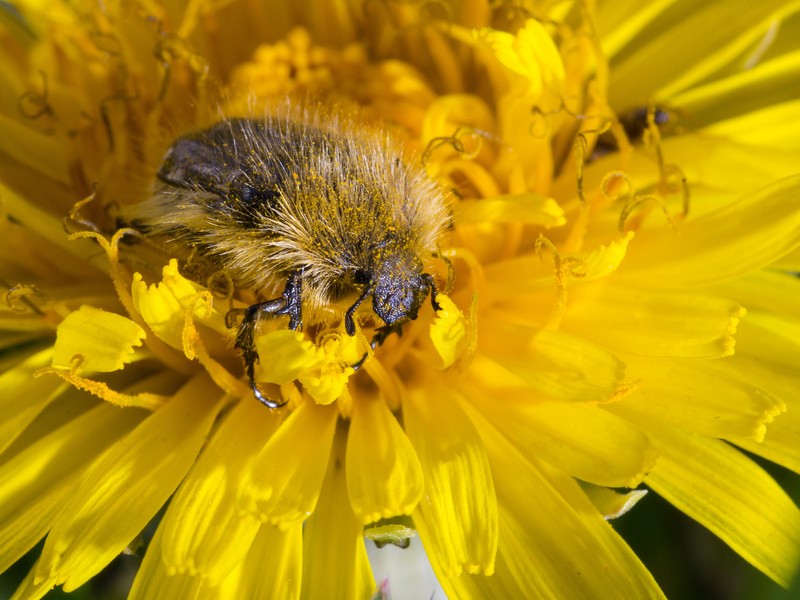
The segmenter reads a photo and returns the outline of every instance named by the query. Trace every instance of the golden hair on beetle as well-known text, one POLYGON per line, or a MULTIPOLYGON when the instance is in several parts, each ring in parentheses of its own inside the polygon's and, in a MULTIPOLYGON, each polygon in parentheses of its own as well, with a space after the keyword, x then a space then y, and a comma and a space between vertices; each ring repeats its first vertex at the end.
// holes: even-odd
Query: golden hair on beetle
POLYGON ((316 113, 307 107, 301 111, 281 110, 257 117, 223 119, 208 128, 177 138, 163 155, 152 197, 127 212, 136 227, 185 253, 194 252, 230 275, 241 288, 251 288, 262 301, 246 309, 235 345, 242 351, 253 391, 266 405, 278 405, 262 396, 252 378, 258 357, 253 346, 258 319, 270 315, 289 315, 289 328, 301 329, 303 308, 318 309, 348 301, 343 316, 347 333, 355 334, 354 314, 359 305, 371 295, 373 312, 387 324, 376 333, 376 344, 414 318, 428 293, 435 308, 436 285, 424 266, 437 251, 437 242, 450 222, 442 189, 428 177, 421 166, 404 161, 398 144, 387 134, 358 120, 358 115, 326 110, 316 113), (280 297, 268 299, 278 280, 287 282, 280 297))

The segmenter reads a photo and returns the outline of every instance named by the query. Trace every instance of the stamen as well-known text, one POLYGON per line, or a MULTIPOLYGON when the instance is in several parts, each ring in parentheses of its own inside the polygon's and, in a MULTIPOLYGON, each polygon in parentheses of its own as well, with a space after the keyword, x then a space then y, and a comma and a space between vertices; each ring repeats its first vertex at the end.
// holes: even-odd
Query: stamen
POLYGON ((432 138, 428 144, 420 159, 420 161, 423 167, 427 166, 430 162, 431 155, 442 146, 449 145, 458 153, 460 157, 469 160, 476 158, 479 155, 482 148, 482 138, 490 137, 490 134, 467 126, 459 126, 451 136, 444 136, 432 138), (476 144, 475 148, 470 151, 466 147, 460 138, 469 134, 475 140, 476 144))
POLYGON ((112 33, 98 30, 93 30, 88 32, 88 36, 92 41, 95 47, 100 51, 110 56, 117 57, 122 56, 123 52, 122 44, 118 36, 112 33))
POLYGON ((86 230, 101 234, 101 230, 96 224, 81 216, 79 213, 82 208, 95 200, 97 191, 95 184, 91 193, 85 198, 76 202, 71 208, 69 214, 63 220, 65 232, 70 233, 70 223, 74 223, 81 226, 86 230))
MULTIPOLYGON (((132 320, 141 327, 149 329, 142 317, 136 309, 134 305, 130 288, 130 281, 120 263, 119 244, 123 237, 127 235, 141 237, 141 233, 134 229, 128 228, 123 228, 116 231, 109 240, 102 234, 92 231, 77 232, 70 235, 68 239, 72 240, 83 239, 94 239, 105 252, 109 261, 111 278, 119 300, 132 320)), ((194 369, 179 352, 155 336, 148 336, 146 342, 151 352, 172 369, 185 374, 191 373, 194 369)))
POLYGON ((162 78, 157 98, 159 102, 165 100, 170 86, 173 68, 173 64, 179 59, 185 62, 198 78, 196 89, 201 93, 206 88, 204 84, 210 69, 208 63, 204 57, 192 47, 180 33, 176 34, 164 32, 160 22, 154 19, 160 40, 153 51, 154 57, 161 63, 163 70, 162 78))
POLYGON ((531 111, 534 117, 528 128, 528 134, 532 137, 538 139, 545 139, 548 135, 550 129, 547 118, 549 116, 557 114, 561 111, 563 104, 561 104, 556 109, 545 111, 540 106, 533 106, 531 111))
POLYGON ((466 287, 473 290, 480 295, 484 295, 486 290, 486 281, 483 267, 479 259, 469 250, 463 247, 453 247, 443 252, 442 256, 448 259, 458 259, 464 262, 468 269, 469 273, 469 282, 466 287))
POLYGON ((43 316, 44 312, 33 302, 32 298, 43 300, 47 300, 47 296, 34 285, 30 284, 24 284, 10 285, 0 278, 0 285, 8 288, 3 300, 12 313, 20 315, 32 312, 43 316))
POLYGON ((638 380, 623 382, 619 384, 611 396, 598 403, 599 404, 611 404, 621 400, 641 387, 643 380, 637 379, 638 380))
POLYGON ((644 133, 643 140, 647 149, 655 155, 659 173, 659 182, 657 188, 658 193, 665 197, 671 195, 680 190, 682 197, 682 216, 686 217, 689 211, 690 197, 690 192, 686 178, 681 168, 674 164, 665 163, 661 141, 661 132, 657 122, 657 107, 651 103, 647 107, 647 112, 646 116, 647 128, 644 133))
POLYGON ((553 255, 554 268, 554 275, 556 283, 556 301, 553 309, 546 319, 543 328, 557 330, 563 317, 566 306, 567 298, 566 282, 568 277, 580 278, 586 275, 586 265, 584 261, 573 257, 562 258, 555 245, 548 239, 540 234, 535 243, 535 249, 541 260, 546 249, 553 255))
POLYGON ((235 291, 235 284, 230 274, 226 271, 217 271, 208 277, 206 281, 206 288, 213 294, 215 298, 228 302, 229 308, 225 318, 226 327, 231 327, 228 323, 228 314, 234 310, 233 303, 233 298, 235 291))
MULTIPOLYGON (((601 184, 602 194, 613 201, 624 198, 625 202, 620 214, 618 228, 620 232, 626 232, 626 223, 632 211, 637 207, 647 203, 654 203, 660 207, 669 225, 675 229, 675 225, 662 198, 654 193, 639 197, 633 190, 633 186, 627 174, 621 171, 615 171, 606 175, 601 184), (613 191, 619 180, 625 183, 625 189, 621 192, 613 191)), ((638 222, 628 227, 627 230, 637 230, 645 215, 640 215, 638 222)))
POLYGON ((33 376, 37 378, 47 374, 56 375, 77 389, 86 391, 106 402, 121 407, 140 407, 153 412, 170 400, 172 396, 166 396, 145 392, 133 395, 121 393, 113 390, 107 384, 82 377, 77 375, 76 371, 80 366, 83 357, 76 354, 73 358, 73 364, 71 370, 67 371, 50 367, 45 367, 34 372, 33 376))
POLYGON ((590 146, 588 135, 594 136, 595 140, 604 133, 608 132, 612 127, 613 121, 606 121, 600 128, 582 131, 577 134, 574 147, 576 154, 577 186, 578 197, 583 204, 587 203, 584 193, 583 183, 584 179, 584 170, 590 146))
MULTIPOLYGON (((546 110, 537 105, 530 109, 535 118, 529 127, 529 133, 532 137, 539 138, 545 138, 549 132, 548 117, 564 113, 579 121, 596 118, 598 118, 592 115, 583 114, 578 110, 570 109, 563 97, 559 97, 557 108, 546 110), (537 123, 543 123, 541 134, 535 130, 537 123)), ((586 130, 582 133, 592 133, 592 130, 586 130)), ((601 130, 598 135, 603 132, 601 130)))
POLYGON ((40 70, 38 71, 42 78, 42 89, 41 93, 29 90, 23 93, 18 97, 17 104, 19 112, 26 118, 32 120, 36 120, 43 116, 52 116, 54 111, 48 100, 49 96, 49 92, 48 81, 46 73, 40 70))
POLYGON ((111 95, 102 99, 99 104, 100 118, 106 132, 109 149, 112 153, 116 146, 116 139, 112 125, 112 121, 108 106, 113 102, 118 102, 127 103, 135 101, 139 99, 137 94, 129 95, 120 93, 111 95))
POLYGON ((225 314, 225 324, 228 329, 231 329, 235 327, 240 324, 240 320, 243 319, 247 311, 247 308, 232 308, 225 314))
POLYGON ((677 186, 680 189, 682 198, 682 210, 681 217, 684 218, 688 216, 690 208, 690 190, 687 179, 682 170, 679 166, 672 164, 666 164, 663 168, 660 174, 660 189, 663 185, 663 190, 665 194, 674 193, 677 186))

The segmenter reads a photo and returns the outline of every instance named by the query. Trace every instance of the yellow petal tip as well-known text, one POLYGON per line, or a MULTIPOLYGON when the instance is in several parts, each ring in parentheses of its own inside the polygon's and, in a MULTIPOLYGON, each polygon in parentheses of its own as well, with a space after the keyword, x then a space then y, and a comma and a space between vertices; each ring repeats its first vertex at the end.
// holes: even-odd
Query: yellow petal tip
POLYGON ((139 325, 124 316, 84 305, 67 316, 58 326, 52 364, 53 368, 68 369, 78 368, 83 371, 106 372, 117 371, 133 359, 134 347, 141 346, 146 333, 139 325))

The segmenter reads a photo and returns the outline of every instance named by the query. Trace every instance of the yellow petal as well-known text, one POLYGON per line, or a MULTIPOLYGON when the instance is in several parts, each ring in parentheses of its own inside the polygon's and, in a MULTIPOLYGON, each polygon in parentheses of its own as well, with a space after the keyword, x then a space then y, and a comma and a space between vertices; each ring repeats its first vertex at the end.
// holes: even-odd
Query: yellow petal
POLYGON ((693 119, 687 119, 687 125, 700 125, 717 120, 724 115, 742 113, 767 105, 779 104, 797 98, 789 90, 796 80, 797 74, 800 69, 800 50, 779 55, 762 62, 751 69, 745 69, 725 77, 688 90, 668 99, 669 105, 677 110, 693 115, 693 119), (725 106, 725 112, 719 110, 719 106, 725 106))
POLYGON ((157 337, 176 349, 182 349, 182 333, 185 317, 185 312, 178 301, 171 293, 168 288, 160 284, 147 285, 139 273, 135 273, 132 282, 132 298, 134 307, 157 337))
MULTIPOLYGON (((536 591, 553 598, 595 598, 598 590, 614 590, 607 597, 626 598, 665 598, 656 582, 635 554, 584 498, 581 504, 557 494, 559 490, 549 489, 552 483, 542 476, 530 476, 535 469, 524 469, 520 464, 520 470, 506 469, 505 477, 513 480, 503 484, 502 501, 502 515, 504 538, 504 555, 514 576, 522 582, 521 587, 531 596, 537 596, 536 591)), ((575 485, 573 480, 564 483, 575 485)))
POLYGON ((651 290, 614 285, 594 286, 575 285, 570 288, 568 306, 561 323, 562 330, 582 337, 595 343, 623 352, 645 356, 664 356, 694 358, 717 358, 733 354, 736 328, 745 313, 744 309, 732 301, 705 295, 651 290))
POLYGON ((771 264, 771 268, 778 269, 785 272, 800 272, 800 246, 797 247, 771 264))
MULTIPOLYGON (((756 441, 739 438, 733 440, 737 445, 756 455, 761 456, 796 472, 800 472, 800 448, 798 442, 800 438, 800 402, 794 402, 788 406, 788 411, 773 422, 767 425, 764 440, 756 441)), ((799 385, 796 380, 792 389, 797 390, 799 385)))
MULTIPOLYGON (((581 339, 564 333, 545 331, 507 323, 497 319, 491 319, 491 330, 480 336, 480 352, 495 360, 522 379, 540 394, 546 397, 562 401, 597 402, 611 398, 624 376, 624 364, 608 352, 581 339)), ((483 323, 489 322, 488 317, 483 323)))
POLYGON ((4 452, 35 418, 38 414, 65 390, 66 386, 61 380, 53 377, 34 378, 32 373, 52 362, 53 348, 48 348, 29 356, 19 363, 8 367, 0 376, 0 390, 15 390, 11 392, 7 391, 0 396, 0 453, 4 452))
POLYGON ((314 368, 297 378, 317 404, 329 404, 340 398, 344 392, 350 377, 354 374, 355 370, 351 365, 355 364, 365 356, 366 344, 362 336, 350 336, 337 333, 332 333, 324 336, 320 342, 317 355, 320 359, 320 363, 314 368))
POLYGON ((147 413, 143 411, 123 411, 102 403, 96 408, 77 417, 29 446, 0 467, 0 528, 3 532, 0 542, 0 573, 4 571, 43 538, 65 501, 65 497, 74 489, 85 470, 106 448, 135 427, 147 413))
POLYGON ((305 519, 315 510, 324 476, 338 415, 334 407, 322 406, 309 402, 303 402, 281 425, 271 437, 255 460, 249 473, 244 474, 238 493, 238 502, 241 509, 250 513, 263 522, 268 522, 283 528, 305 519), (302 451, 302 461, 297 453, 302 451))
POLYGON ((184 309, 191 309, 195 318, 205 325, 210 327, 219 333, 226 334, 228 330, 225 324, 225 315, 215 309, 207 292, 200 286, 182 276, 179 271, 177 259, 171 259, 167 265, 162 269, 162 284, 172 295, 184 309), (197 301, 200 297, 204 301, 197 301))
MULTIPOLYGON (((535 254, 531 253, 486 265, 482 268, 487 282, 491 284, 491 298, 500 300, 515 299, 525 294, 550 292, 554 286, 553 270, 552 264, 535 254)), ((552 298, 547 299, 552 305, 552 298)))
POLYGON ((737 373, 726 368, 726 363, 699 363, 662 359, 655 361, 644 359, 629 359, 629 374, 642 382, 638 388, 619 402, 608 406, 608 410, 630 420, 638 420, 642 415, 670 423, 682 429, 711 437, 740 438, 762 440, 767 430, 767 425, 787 408, 779 398, 756 386, 746 373, 737 373))
MULTIPOLYGON (((692 191, 690 214, 698 218, 712 211, 719 210, 718 194, 724 194, 725 203, 732 203, 776 182, 793 177, 800 171, 800 157, 795 153, 762 147, 755 147, 751 144, 739 144, 726 138, 715 138, 698 134, 687 134, 663 139, 661 144, 664 155, 670 157, 680 157, 679 163, 692 191)), ((651 159, 646 155, 635 156, 637 185, 651 185, 657 182, 658 171, 646 166, 651 159), (642 180, 642 176, 654 178, 642 180)))
POLYGON ((487 421, 470 410, 471 415, 486 446, 493 473, 497 476, 501 543, 498 559, 498 573, 488 578, 462 576, 444 581, 446 591, 453 597, 498 598, 596 598, 599 590, 603 590, 606 598, 664 598, 653 578, 635 554, 606 522, 572 478, 537 461, 528 461, 487 421), (508 580, 512 578, 521 593, 509 596, 505 592, 515 588, 508 580))
POLYGON ((749 314, 740 331, 737 355, 726 366, 729 371, 744 378, 756 389, 763 389, 780 399, 786 406, 786 413, 779 416, 774 421, 766 423, 766 435, 762 441, 757 442, 736 438, 735 443, 752 452, 800 473, 800 399, 797 392, 800 387, 800 320, 755 311, 749 314))
POLYGON ((505 223, 539 225, 546 227, 554 227, 564 225, 566 221, 563 210, 554 199, 532 194, 514 194, 476 200, 467 200, 457 203, 453 209, 453 219, 456 224, 461 225, 493 223, 505 223))
POLYGON ((37 131, 26 124, 21 124, 18 118, 10 118, 5 114, 0 116, 0 128, 4 133, 0 147, 4 157, 12 157, 31 169, 44 179, 55 182, 65 187, 70 186, 67 177, 68 170, 66 150, 61 140, 51 135, 37 131))
POLYGON ((754 44, 760 38, 777 10, 786 3, 781 0, 769 0, 753 6, 746 12, 733 2, 707 3, 695 10, 680 12, 664 9, 669 2, 635 8, 637 12, 650 15, 651 19, 632 20, 623 24, 630 33, 643 31, 635 28, 647 23, 648 31, 658 31, 658 35, 633 37, 634 44, 611 71, 612 77, 609 87, 612 105, 621 106, 646 103, 654 94, 661 98, 672 98, 677 91, 701 81, 706 81, 719 70, 746 71, 740 66, 744 61, 741 55, 749 44, 754 44), (714 23, 715 27, 709 28, 708 23, 714 23))
POLYGON ((423 478, 420 463, 409 440, 383 400, 376 398, 366 398, 355 403, 348 436, 346 455, 346 479, 349 498, 355 515, 365 524, 394 516, 411 513, 421 498, 423 491, 423 478))
MULTIPOLYGON (((490 576, 463 574, 459 576, 453 577, 443 567, 439 558, 426 546, 427 555, 436 576, 445 593, 447 598, 529 598, 532 591, 521 587, 527 582, 518 580, 514 574, 509 570, 508 561, 501 545, 496 557, 494 573, 490 576)), ((424 521, 417 521, 415 525, 423 542, 432 538, 424 521)), ((550 596, 540 593, 537 598, 557 600, 556 596, 550 596)), ((528 566, 535 569, 539 565, 531 565, 528 561, 528 566)), ((523 562, 529 557, 522 557, 523 562)), ((501 528, 505 525, 501 522, 501 528)))
POLYGON ((133 305, 153 332, 161 339, 171 346, 179 350, 183 349, 183 332, 187 311, 191 311, 195 319, 223 334, 227 332, 224 322, 224 316, 213 308, 212 298, 209 292, 204 291, 199 286, 180 275, 177 260, 172 259, 162 270, 162 282, 148 286, 139 273, 134 273, 131 290, 133 305))
POLYGON ((433 344, 442 361, 442 368, 448 368, 454 364, 462 352, 467 341, 467 322, 465 316, 449 298, 443 294, 438 294, 437 299, 441 309, 436 312, 435 318, 430 327, 430 337, 433 344))
POLYGON ((716 123, 703 129, 703 132, 716 137, 733 139, 741 143, 778 149, 796 153, 800 150, 800 139, 795 128, 786 127, 800 111, 800 100, 794 100, 779 104, 771 104, 760 110, 753 110, 716 123))
POLYGON ((118 443, 88 475, 80 488, 70 496, 48 535, 37 569, 37 578, 45 580, 55 577, 67 592, 76 588, 93 576, 125 548, 170 496, 193 462, 220 407, 220 399, 214 395, 216 389, 206 377, 198 377, 187 384, 164 407, 152 414, 126 438, 118 443))
POLYGON ((74 357, 81 357, 77 367, 83 372, 108 372, 122 369, 124 364, 132 360, 135 346, 140 346, 145 334, 141 327, 131 320, 120 315, 85 305, 70 314, 58 325, 52 367, 67 369, 75 366, 74 357))
POLYGON ((341 467, 345 462, 345 437, 340 434, 335 442, 328 465, 319 504, 305 525, 303 545, 303 580, 301 597, 305 599, 334 598, 367 600, 372 597, 375 586, 364 543, 362 524, 352 511, 348 498, 345 477, 341 467))
POLYGON ((614 272, 619 266, 626 254, 629 242, 633 239, 634 233, 630 231, 607 244, 600 245, 597 249, 591 252, 583 261, 585 265, 585 275, 580 279, 583 281, 590 281, 604 277, 614 272))
POLYGON ((283 385, 288 384, 309 372, 320 367, 325 361, 323 353, 300 332, 284 329, 280 329, 258 337, 256 341, 257 350, 260 357, 258 380, 283 385))
POLYGON ((471 423, 449 391, 441 387, 430 386, 423 391, 413 391, 404 400, 403 407, 406 430, 420 460, 425 478, 425 493, 413 519, 423 519, 431 537, 425 542, 428 553, 435 552, 447 575, 456 576, 464 569, 470 573, 492 574, 497 546, 497 506, 492 476, 482 443, 471 423))
MULTIPOLYGON (((47 273, 55 267, 58 278, 68 275, 75 278, 95 279, 101 272, 96 266, 97 245, 89 240, 71 240, 64 233, 63 213, 58 215, 41 208, 2 183, 0 183, 0 197, 2 197, 4 213, 23 225, 27 234, 22 238, 36 245, 36 251, 43 251, 41 265, 37 263, 41 271, 47 273)), ((39 179, 29 187, 37 194, 52 194, 53 200, 64 195, 64 187, 39 179)), ((68 198, 64 198, 65 206, 74 200, 74 195, 70 194, 68 198)), ((44 136, 46 140, 51 140, 52 136, 44 136)), ((33 247, 27 251, 33 252, 33 247)))
POLYGON ((247 399, 238 404, 218 429, 172 500, 160 526, 163 531, 164 544, 161 554, 168 573, 201 574, 211 586, 219 583, 246 554, 261 524, 251 515, 241 513, 236 506, 236 491, 242 475, 250 465, 264 442, 278 426, 279 418, 257 402, 247 399))
POLYGON ((486 44, 499 62, 511 72, 519 76, 525 82, 524 93, 535 102, 544 94, 557 96, 562 89, 565 73, 560 53, 542 24, 532 18, 525 22, 524 27, 520 28, 515 35, 502 31, 485 28, 478 31, 473 34, 478 41, 486 44))
POLYGON ((662 456, 646 481, 654 490, 693 519, 706 527, 728 544, 740 555, 779 584, 788 588, 800 562, 800 511, 783 489, 762 469, 736 449, 721 441, 691 435, 663 427, 653 435, 662 456))
POLYGON ((283 531, 273 526, 265 524, 260 528, 245 558, 220 585, 215 598, 222 600, 239 600, 245 598, 271 598, 283 600, 293 600, 299 598, 302 578, 303 554, 303 524, 297 523, 283 531))
POLYGON ((143 561, 137 572, 127 600, 169 600, 179 598, 191 598, 195 600, 201 599, 200 590, 203 582, 201 577, 186 573, 180 574, 168 573, 162 560, 162 551, 165 547, 163 540, 163 527, 159 527, 149 544, 143 561))
POLYGON ((308 393, 318 404, 325 405, 331 404, 340 398, 343 394, 350 376, 355 371, 348 367, 341 368, 341 364, 337 363, 329 366, 332 368, 324 370, 320 375, 308 375, 304 376, 299 379, 308 393))
POLYGON ((667 227, 654 231, 640 232, 634 244, 635 252, 631 251, 617 273, 640 287, 650 285, 660 288, 692 287, 717 283, 757 270, 776 260, 800 244, 800 204, 796 200, 800 190, 800 176, 784 179, 758 191, 744 196, 738 201, 722 209, 681 224, 677 232, 667 227))
POLYGON ((741 342, 737 354, 748 358, 762 358, 764 367, 796 377, 800 374, 797 369, 800 350, 800 318, 755 309, 743 322, 737 337, 741 342))
POLYGON ((28 574, 18 587, 13 596, 11 596, 11 600, 39 600, 45 596, 56 584, 55 579, 50 579, 45 581, 35 580, 35 568, 30 570, 28 574))
POLYGON ((669 14, 667 10, 674 0, 655 0, 646 4, 632 0, 619 0, 611 4, 602 4, 597 6, 597 27, 602 33, 602 47, 605 54, 610 60, 621 48, 625 48, 634 38, 638 42, 641 33, 654 21, 660 18, 663 20, 668 19, 669 14))
MULTIPOLYGON (((796 320, 800 320, 800 304, 795 300, 800 294, 800 279, 794 273, 769 271, 760 271, 714 286, 713 293, 731 299, 744 306, 752 313, 743 323, 744 327, 761 317, 754 316, 757 312, 782 314, 791 316, 796 320)), ((773 329, 780 331, 780 320, 773 329)), ((736 339, 741 339, 743 335, 739 334, 736 339)))
POLYGON ((501 427, 505 435, 517 445, 526 457, 537 457, 580 479, 603 486, 620 487, 636 487, 652 467, 657 457, 648 437, 629 423, 597 407, 583 404, 556 402, 532 402, 523 394, 503 394, 502 389, 486 393, 477 388, 470 388, 464 392, 471 402, 494 423, 501 427))
POLYGON ((341 397, 351 376, 356 371, 352 366, 361 360, 367 351, 367 342, 363 335, 349 336, 334 332, 325 334, 319 339, 317 346, 299 332, 283 329, 279 329, 260 336, 256 339, 256 346, 261 359, 255 379, 281 385, 288 385, 295 381, 300 382, 316 403, 323 405, 330 404, 341 397))

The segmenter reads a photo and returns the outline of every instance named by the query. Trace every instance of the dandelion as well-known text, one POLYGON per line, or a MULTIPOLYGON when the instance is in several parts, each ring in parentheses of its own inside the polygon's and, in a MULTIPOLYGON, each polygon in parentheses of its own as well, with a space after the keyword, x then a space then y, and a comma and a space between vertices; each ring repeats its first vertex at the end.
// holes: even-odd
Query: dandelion
POLYGON ((745 9, 729 2, 665 7, 563 2, 535 7, 514 3, 234 3, 20 3, 1 6, 0 282, 6 288, 0 322, 0 573, 44 540, 39 557, 13 598, 39 598, 56 586, 73 591, 142 538, 147 546, 129 597, 367 598, 386 589, 371 573, 364 537, 401 544, 416 532, 446 593, 453 598, 526 598, 664 597, 652 576, 609 523, 651 490, 715 533, 753 566, 788 588, 800 562, 800 511, 784 490, 744 451, 799 472, 800 313, 797 302, 800 261, 800 160, 796 131, 798 63, 791 28, 797 8, 769 2, 745 9), (381 123, 448 193, 454 227, 443 237, 439 259, 440 311, 428 307, 353 368, 368 346, 369 315, 352 338, 341 323, 292 333, 280 317, 264 323, 257 340, 261 381, 288 403, 271 411, 252 398, 225 316, 255 299, 222 272, 207 280, 116 219, 124 208, 147 199, 164 150, 176 136, 290 96, 358 106, 365 119, 381 123))

